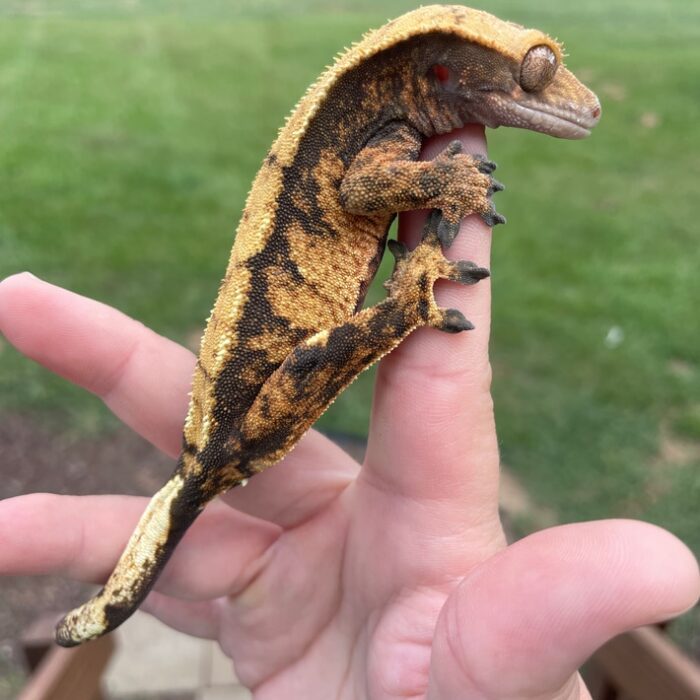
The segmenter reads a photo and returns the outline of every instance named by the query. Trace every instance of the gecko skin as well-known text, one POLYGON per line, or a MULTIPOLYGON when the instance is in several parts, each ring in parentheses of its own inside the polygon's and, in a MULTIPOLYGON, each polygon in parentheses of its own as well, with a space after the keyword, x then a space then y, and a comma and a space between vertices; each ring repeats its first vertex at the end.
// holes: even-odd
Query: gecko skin
POLYGON ((564 138, 583 138, 599 120, 599 100, 562 65, 562 47, 546 35, 465 7, 434 5, 415 10, 368 34, 339 57, 306 92, 281 129, 253 183, 237 232, 230 261, 202 340, 184 431, 182 452, 173 475, 150 502, 108 582, 95 597, 66 616, 57 627, 57 643, 69 647, 111 631, 132 614, 148 593, 182 535, 210 500, 282 459, 346 385, 418 327, 429 326, 452 333, 473 327, 458 310, 438 308, 433 297, 433 283, 440 277, 471 285, 489 274, 469 261, 448 262, 440 246, 450 246, 463 216, 476 213, 490 225, 505 221, 494 210, 489 195, 503 187, 490 177, 495 165, 486 159, 461 153, 460 142, 453 142, 432 161, 418 161, 423 140, 472 122, 520 127, 564 138), (364 310, 363 299, 384 252, 388 227, 398 211, 432 209, 421 243, 410 253, 401 243, 389 242, 397 262, 385 300, 364 310))

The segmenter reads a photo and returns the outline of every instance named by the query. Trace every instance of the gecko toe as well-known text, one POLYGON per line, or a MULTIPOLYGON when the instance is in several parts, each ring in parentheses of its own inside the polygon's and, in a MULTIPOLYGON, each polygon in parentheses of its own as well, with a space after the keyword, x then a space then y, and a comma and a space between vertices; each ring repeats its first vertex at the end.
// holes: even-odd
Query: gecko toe
POLYGON ((486 268, 477 266, 474 262, 465 260, 455 261, 450 263, 450 270, 446 277, 451 280, 466 285, 472 285, 490 276, 490 271, 486 268))
POLYGON ((441 320, 436 327, 444 332, 451 333, 457 333, 468 330, 474 329, 474 325, 467 319, 461 311, 453 308, 441 309, 441 320))
POLYGON ((440 242, 445 248, 449 248, 451 246, 459 232, 460 222, 449 221, 443 216, 440 221, 437 228, 437 237, 440 242))
POLYGON ((452 156, 462 152, 463 148, 463 144, 458 140, 452 140, 448 145, 445 150, 445 152, 448 156, 452 156))
POLYGON ((498 224, 505 224, 507 220, 505 217, 493 210, 481 215, 482 220, 490 227, 493 227, 498 224))
POLYGON ((429 214, 426 220, 422 234, 421 242, 423 242, 435 244, 439 239, 439 227, 444 217, 442 211, 438 209, 432 209, 429 214))
POLYGON ((496 170, 497 166, 495 162, 488 160, 483 154, 478 154, 474 156, 476 162, 476 166, 479 171, 483 174, 490 175, 496 170))
POLYGON ((505 185, 497 180, 492 178, 491 183, 488 189, 488 194, 491 195, 497 192, 505 191, 505 185))
POLYGON ((395 239, 390 239, 387 243, 388 249, 395 259, 397 263, 398 262, 404 259, 408 256, 409 252, 407 246, 395 239))

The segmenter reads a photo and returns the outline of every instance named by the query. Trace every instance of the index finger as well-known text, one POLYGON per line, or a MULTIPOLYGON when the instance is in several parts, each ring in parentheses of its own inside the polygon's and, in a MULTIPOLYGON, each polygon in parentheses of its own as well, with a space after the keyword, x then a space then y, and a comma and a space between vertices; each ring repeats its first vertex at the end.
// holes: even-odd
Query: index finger
POLYGON ((142 324, 109 306, 45 282, 27 273, 11 276, 0 282, 0 331, 20 352, 59 375, 99 396, 120 419, 160 449, 172 456, 179 454, 181 430, 187 407, 187 399, 195 358, 188 350, 148 329, 142 324))
MULTIPOLYGON (((153 444, 172 456, 179 455, 182 430, 195 358, 188 350, 148 329, 140 323, 109 306, 39 280, 31 275, 21 273, 0 282, 0 332, 21 352, 61 376, 98 395, 120 419, 153 444)), ((310 431, 287 458, 283 473, 260 474, 242 494, 239 489, 227 497, 228 503, 250 514, 289 526, 304 520, 343 490, 356 471, 356 463, 340 449, 316 432, 310 431)))
MULTIPOLYGON (((488 355, 490 324, 490 278, 468 287, 441 281, 436 284, 435 295, 439 306, 459 308, 476 328, 455 336, 430 328, 420 328, 382 361, 378 373, 364 477, 380 482, 383 487, 413 498, 444 499, 458 507, 461 512, 469 511, 489 518, 497 516, 498 452, 490 388, 491 373, 488 355)), ((480 266, 490 267, 491 230, 478 216, 472 215, 463 220, 456 241, 445 253, 447 258, 472 260, 480 266)), ((465 152, 487 154, 483 126, 471 125, 451 134, 431 139, 421 157, 431 158, 457 137, 463 142, 465 152)), ((412 212, 400 222, 400 236, 413 243, 417 240, 425 218, 425 212, 412 212)))

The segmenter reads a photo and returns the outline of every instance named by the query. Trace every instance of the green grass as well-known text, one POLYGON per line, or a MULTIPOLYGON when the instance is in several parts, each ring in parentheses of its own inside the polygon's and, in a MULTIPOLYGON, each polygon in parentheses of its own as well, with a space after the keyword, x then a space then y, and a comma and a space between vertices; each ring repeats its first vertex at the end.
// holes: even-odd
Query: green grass
POLYGON ((7 700, 11 698, 16 698, 21 688, 24 681, 24 677, 18 673, 15 666, 6 665, 0 660, 0 698, 7 698, 7 700))
MULTIPOLYGON (((601 95, 605 116, 589 143, 563 142, 528 133, 500 130, 491 136, 491 152, 509 189, 498 201, 511 224, 495 232, 494 387, 504 463, 520 475, 537 500, 554 508, 563 521, 613 515, 651 519, 673 530, 700 552, 700 363, 698 207, 700 104, 697 99, 700 5, 682 0, 597 0, 568 7, 554 0, 533 4, 501 0, 482 7, 523 23, 538 26, 566 40, 570 65, 601 95), (622 343, 605 343, 613 327, 622 343)), ((298 2, 150 1, 43 0, 30 3, 5 1, 0 11, 0 277, 22 269, 114 305, 165 334, 183 340, 200 328, 214 297, 249 183, 285 114, 334 53, 372 26, 415 5, 407 2, 298 2)), ((41 411, 78 430, 103 429, 109 421, 97 402, 0 346, 0 409, 41 411)), ((324 420, 325 427, 362 434, 366 427, 372 376, 367 374, 337 402, 324 420)))

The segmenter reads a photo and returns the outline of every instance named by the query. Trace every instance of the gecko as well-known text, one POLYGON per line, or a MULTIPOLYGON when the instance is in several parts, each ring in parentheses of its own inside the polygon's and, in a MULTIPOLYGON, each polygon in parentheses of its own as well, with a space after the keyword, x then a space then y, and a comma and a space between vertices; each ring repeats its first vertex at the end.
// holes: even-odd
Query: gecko
POLYGON ((564 66, 562 45, 542 32, 499 19, 487 13, 456 5, 431 5, 409 12, 369 33, 338 56, 305 93, 280 130, 252 184, 237 231, 228 266, 206 326, 194 372, 180 455, 172 476, 149 502, 111 576, 93 598, 64 617, 56 626, 57 643, 73 646, 112 631, 135 611, 151 589, 180 539, 209 501, 281 460, 347 385, 419 327, 427 326, 452 334, 473 328, 461 311, 437 306, 432 287, 439 278, 472 285, 488 276, 490 271, 469 261, 449 261, 442 252, 455 240, 462 218, 475 213, 490 226, 506 222, 492 204, 492 195, 504 187, 492 177, 496 165, 482 156, 465 154, 456 140, 431 160, 419 160, 423 141, 475 121, 488 127, 515 126, 570 140, 586 137, 599 120, 601 108, 597 97, 564 66), (421 240, 413 250, 387 236, 397 212, 430 209, 421 240), (364 298, 386 248, 395 256, 395 268, 386 285, 388 295, 373 307, 363 308, 364 298))

